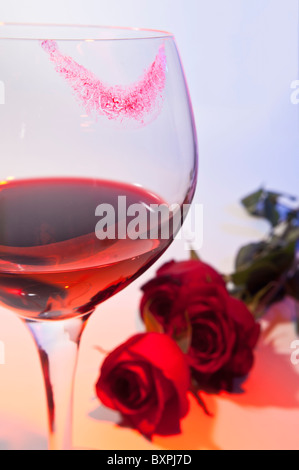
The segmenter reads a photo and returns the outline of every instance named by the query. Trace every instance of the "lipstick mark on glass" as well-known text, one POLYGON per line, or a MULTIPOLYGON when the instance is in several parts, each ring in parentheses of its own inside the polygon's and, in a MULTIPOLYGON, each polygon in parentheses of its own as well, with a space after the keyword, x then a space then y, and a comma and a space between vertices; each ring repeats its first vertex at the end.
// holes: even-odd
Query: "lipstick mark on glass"
POLYGON ((145 117, 149 115, 153 118, 157 116, 160 112, 163 100, 163 91, 165 86, 166 72, 166 59, 164 47, 165 46, 161 45, 154 61, 138 81, 128 86, 109 86, 100 81, 94 74, 76 62, 73 58, 63 55, 59 50, 55 41, 51 40, 42 41, 41 47, 49 54, 50 59, 55 65, 55 69, 69 84, 73 90, 77 98, 83 105, 87 114, 91 115, 94 111, 99 115, 104 115, 109 119, 116 119, 121 121, 125 118, 133 119, 143 124, 145 117))

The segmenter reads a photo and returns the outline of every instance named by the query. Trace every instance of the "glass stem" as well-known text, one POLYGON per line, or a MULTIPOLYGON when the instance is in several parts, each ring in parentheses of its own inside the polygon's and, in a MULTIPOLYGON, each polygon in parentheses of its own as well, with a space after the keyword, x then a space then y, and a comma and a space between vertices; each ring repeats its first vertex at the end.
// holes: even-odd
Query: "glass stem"
POLYGON ((49 422, 49 450, 70 450, 72 446, 72 413, 73 401, 74 381, 78 355, 78 350, 82 333, 90 314, 83 317, 76 318, 58 321, 38 321, 24 320, 32 334, 37 346, 41 362, 46 390, 49 422))

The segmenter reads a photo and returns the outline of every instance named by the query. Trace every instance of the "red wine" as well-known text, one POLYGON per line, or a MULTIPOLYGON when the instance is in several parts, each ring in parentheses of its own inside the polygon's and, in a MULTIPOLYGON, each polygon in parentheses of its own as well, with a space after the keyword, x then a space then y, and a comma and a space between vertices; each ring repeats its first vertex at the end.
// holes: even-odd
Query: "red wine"
POLYGON ((126 206, 139 202, 146 206, 164 203, 158 197, 136 186, 99 180, 61 178, 57 179, 36 179, 11 182, 0 187, 0 302, 25 317, 46 320, 68 318, 92 312, 97 305, 125 287, 134 279, 148 268, 168 246, 170 239, 139 239, 133 240, 127 236, 121 240, 117 238, 119 221, 123 214, 118 214, 118 196, 126 196, 126 206), (96 207, 100 204, 111 204, 115 210, 115 222, 116 239, 99 240, 96 236, 95 230, 98 219, 95 215, 96 207))

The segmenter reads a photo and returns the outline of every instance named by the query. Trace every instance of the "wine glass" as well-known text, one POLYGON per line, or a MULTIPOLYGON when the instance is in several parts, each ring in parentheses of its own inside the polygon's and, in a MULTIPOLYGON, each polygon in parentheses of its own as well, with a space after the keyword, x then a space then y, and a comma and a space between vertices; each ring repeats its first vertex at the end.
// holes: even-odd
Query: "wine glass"
POLYGON ((97 306, 125 287, 152 265, 171 243, 180 226, 173 223, 175 212, 180 221, 185 217, 177 209, 191 202, 195 191, 197 172, 197 151, 195 127, 187 86, 173 35, 160 31, 92 26, 45 25, 0 23, 0 145, 1 153, 0 186, 0 302, 23 320, 33 335, 42 364, 48 405, 50 449, 71 448, 71 413, 74 376, 80 339, 86 322, 97 306), (162 212, 159 207, 176 207, 176 211, 162 212))

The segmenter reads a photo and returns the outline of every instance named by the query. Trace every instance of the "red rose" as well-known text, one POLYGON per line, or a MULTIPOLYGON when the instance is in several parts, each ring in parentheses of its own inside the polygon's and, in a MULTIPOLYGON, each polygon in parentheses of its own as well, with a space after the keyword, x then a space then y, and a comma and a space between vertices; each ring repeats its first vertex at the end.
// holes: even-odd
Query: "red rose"
POLYGON ((163 327, 165 332, 175 338, 186 328, 186 314, 191 325, 192 333, 190 346, 187 352, 187 357, 193 376, 201 386, 210 387, 232 391, 234 379, 247 375, 253 364, 253 349, 258 339, 260 328, 247 308, 243 303, 229 296, 222 278, 214 269, 200 261, 188 261, 190 262, 168 263, 159 270, 156 278, 143 287, 144 295, 141 304, 141 313, 143 317, 147 307, 163 327), (168 309, 163 310, 166 304, 168 309))
POLYGON ((206 264, 195 260, 178 262, 173 261, 169 262, 162 266, 157 272, 157 277, 148 282, 142 289, 144 293, 141 303, 140 309, 142 318, 147 308, 163 326, 166 333, 172 335, 174 329, 180 328, 181 320, 181 314, 186 302, 186 297, 191 296, 193 290, 197 291, 199 283, 208 281, 214 284, 218 284, 224 287, 225 284, 222 278, 213 268, 206 264))
POLYGON ((97 395, 104 405, 120 412, 143 434, 149 437, 154 433, 167 434, 180 432, 180 420, 188 411, 187 393, 190 383, 189 369, 184 356, 179 348, 172 339, 165 335, 156 333, 143 333, 134 336, 111 352, 103 362, 100 376, 96 385, 96 391, 97 395))

